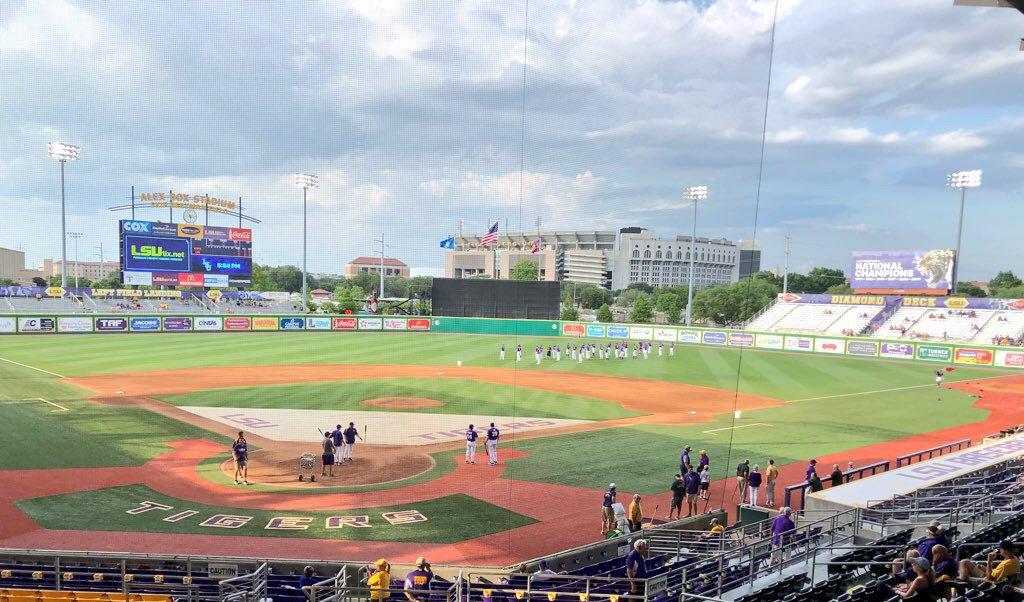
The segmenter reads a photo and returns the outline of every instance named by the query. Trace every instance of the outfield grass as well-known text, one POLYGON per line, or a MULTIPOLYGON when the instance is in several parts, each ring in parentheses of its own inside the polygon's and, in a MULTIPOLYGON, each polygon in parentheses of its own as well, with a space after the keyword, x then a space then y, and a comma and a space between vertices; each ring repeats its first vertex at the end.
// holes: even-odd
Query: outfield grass
POLYGON ((571 419, 604 420, 636 416, 642 413, 626 409, 614 402, 523 387, 459 379, 381 378, 372 380, 358 380, 205 390, 161 398, 174 405, 219 407, 359 410, 471 415, 518 416, 571 419), (387 409, 362 405, 362 401, 385 396, 417 397, 440 401, 441 407, 406 409, 387 409))
POLYGON ((108 530, 181 534, 282 537, 433 543, 453 543, 535 523, 533 519, 463 494, 454 494, 427 501, 395 506, 354 509, 333 512, 319 511, 273 511, 205 505, 166 496, 144 485, 128 485, 17 501, 17 507, 43 528, 71 530, 108 530), (312 521, 305 530, 266 530, 268 523, 273 517, 312 517, 312 521), (325 518, 332 516, 353 516, 368 515, 370 527, 326 529, 325 518), (239 528, 219 528, 199 525, 217 513, 253 517, 239 528), (427 518, 427 522, 393 525, 382 517, 382 513, 416 510, 427 518), (173 510, 155 510, 133 515, 125 513, 144 501, 171 506, 173 510), (166 522, 164 518, 185 510, 197 511, 197 514, 176 522, 166 522))
POLYGON ((973 398, 957 391, 943 391, 941 403, 936 401, 935 387, 931 386, 882 394, 832 398, 744 412, 737 426, 761 423, 772 426, 754 426, 709 434, 704 432, 734 426, 731 415, 720 415, 712 422, 686 426, 649 426, 625 427, 525 440, 516 445, 517 449, 531 453, 531 457, 508 460, 504 477, 598 488, 615 481, 621 490, 648 494, 666 491, 678 469, 679 454, 684 445, 692 445, 694 463, 700 449, 708 449, 714 479, 732 475, 736 465, 745 458, 764 468, 767 458, 773 457, 778 465, 806 461, 811 458, 982 420, 987 416, 987 411, 972 407, 973 398))

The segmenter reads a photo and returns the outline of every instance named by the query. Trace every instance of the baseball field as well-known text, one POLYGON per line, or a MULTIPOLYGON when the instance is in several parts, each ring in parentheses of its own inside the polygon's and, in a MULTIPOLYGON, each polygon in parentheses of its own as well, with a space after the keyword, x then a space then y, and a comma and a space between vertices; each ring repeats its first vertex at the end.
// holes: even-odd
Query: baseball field
MULTIPOLYGON (((668 492, 682 446, 708 450, 715 479, 722 480, 744 458, 763 466, 769 456, 782 466, 784 484, 800 482, 807 459, 859 465, 967 437, 976 438, 1022 420, 1024 375, 994 368, 956 367, 940 390, 933 382, 937 365, 890 360, 682 345, 646 359, 534 361, 533 346, 568 342, 558 338, 412 333, 279 333, 152 334, 12 337, 0 339, 0 547, 136 551, 367 560, 384 556, 402 562, 423 554, 435 562, 498 566, 586 543, 599 538, 601 491, 615 481, 621 496, 642 493, 646 516, 666 516, 668 492), (298 481, 302 453, 321 454, 322 431, 354 422, 365 440, 355 444, 354 461, 335 467, 333 477, 321 477, 318 460, 315 483, 298 481), (464 431, 471 422, 482 432, 491 421, 501 429, 498 466, 489 466, 481 440, 475 464, 464 463, 464 431), (238 430, 246 431, 251 451, 250 486, 234 484, 229 446, 238 430), (515 345, 523 345, 523 362, 514 360, 515 345), (504 343, 508 357, 497 358, 504 343)), ((722 482, 713 487, 711 507, 736 506, 722 482)))

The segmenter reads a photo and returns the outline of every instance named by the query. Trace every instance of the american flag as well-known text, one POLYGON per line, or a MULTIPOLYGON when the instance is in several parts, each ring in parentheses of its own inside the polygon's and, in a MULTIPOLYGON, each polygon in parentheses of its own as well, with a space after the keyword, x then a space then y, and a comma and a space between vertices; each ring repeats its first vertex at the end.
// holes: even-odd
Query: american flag
POLYGON ((536 239, 531 242, 531 253, 535 253, 534 254, 539 252, 541 248, 541 239, 536 239))
POLYGON ((495 222, 489 229, 487 233, 481 238, 480 245, 483 246, 488 246, 497 243, 498 237, 498 222, 495 222))

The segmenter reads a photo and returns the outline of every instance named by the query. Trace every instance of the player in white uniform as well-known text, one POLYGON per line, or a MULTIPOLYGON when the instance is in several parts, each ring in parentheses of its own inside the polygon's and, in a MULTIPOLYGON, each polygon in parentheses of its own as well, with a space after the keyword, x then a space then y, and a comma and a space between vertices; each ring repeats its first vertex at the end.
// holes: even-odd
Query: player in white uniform
POLYGON ((673 357, 674 355, 674 342, 672 343, 670 343, 669 350, 669 357, 673 357))
POLYGON ((505 358, 505 346, 502 344, 499 351, 499 360, 503 361, 505 358))
POLYGON ((498 440, 500 437, 500 432, 492 422, 486 432, 486 439, 485 443, 489 461, 489 465, 493 466, 498 464, 497 447, 498 440))
POLYGON ((522 357, 522 348, 521 344, 517 344, 516 349, 516 362, 520 362, 522 357))
POLYGON ((465 462, 468 464, 475 464, 476 442, 478 435, 474 428, 474 425, 470 424, 465 434, 466 438, 466 443, 465 462))

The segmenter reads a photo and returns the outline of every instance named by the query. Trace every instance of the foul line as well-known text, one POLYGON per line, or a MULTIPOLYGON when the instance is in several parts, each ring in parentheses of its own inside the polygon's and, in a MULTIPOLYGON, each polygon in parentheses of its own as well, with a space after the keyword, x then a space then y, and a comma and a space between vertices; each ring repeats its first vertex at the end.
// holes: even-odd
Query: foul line
POLYGON ((64 376, 50 371, 29 365, 14 361, 6 358, 0 357, 0 361, 2 361, 19 366, 37 371, 54 376, 60 378, 64 378, 64 376))
POLYGON ((51 413, 62 411, 70 411, 70 409, 64 406, 59 404, 40 397, 36 397, 34 398, 26 398, 22 401, 41 401, 54 407, 59 408, 55 410, 51 410, 51 413))
POLYGON ((765 423, 753 423, 749 424, 736 426, 725 427, 721 428, 702 431, 705 434, 713 434, 717 432, 724 431, 732 430, 751 427, 758 426, 762 426, 771 427, 772 425, 765 423))
MULTIPOLYGON (((938 388, 934 383, 875 390, 850 393, 832 395, 790 400, 787 402, 792 403, 831 399, 891 392, 931 387, 938 388)), ((1005 378, 1012 375, 1002 375, 998 376, 994 376, 974 378, 954 381, 948 381, 948 385, 964 383, 975 381, 1005 378)))

